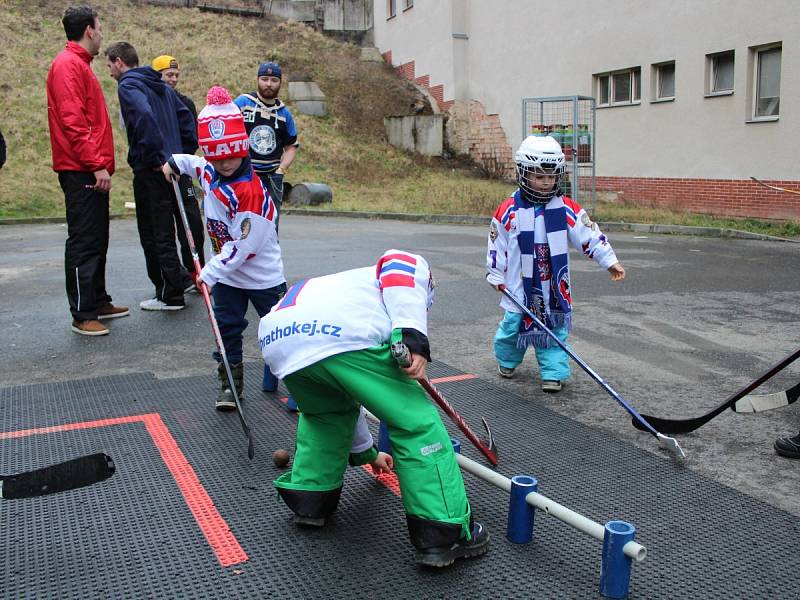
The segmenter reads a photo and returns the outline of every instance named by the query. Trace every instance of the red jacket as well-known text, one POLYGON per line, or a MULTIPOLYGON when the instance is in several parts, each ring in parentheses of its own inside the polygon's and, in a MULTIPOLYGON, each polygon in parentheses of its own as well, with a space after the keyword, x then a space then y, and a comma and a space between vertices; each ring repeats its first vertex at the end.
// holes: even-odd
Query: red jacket
POLYGON ((54 171, 76 171, 93 172, 105 168, 110 174, 114 172, 115 162, 111 123, 100 85, 90 66, 93 57, 81 45, 69 40, 65 48, 53 61, 47 76, 47 92, 48 118, 54 171))

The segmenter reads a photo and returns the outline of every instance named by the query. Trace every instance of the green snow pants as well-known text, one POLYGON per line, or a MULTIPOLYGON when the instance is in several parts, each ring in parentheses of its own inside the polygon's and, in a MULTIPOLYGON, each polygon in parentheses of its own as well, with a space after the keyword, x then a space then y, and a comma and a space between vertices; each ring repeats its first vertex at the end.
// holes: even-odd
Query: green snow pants
MULTIPOLYGON (((415 540, 414 528, 429 531, 438 527, 457 533, 456 539, 471 536, 470 509, 461 475, 449 436, 434 405, 428 399, 422 387, 403 372, 390 353, 389 345, 344 353, 326 358, 284 378, 284 382, 300 409, 293 469, 273 482, 284 499, 295 497, 286 503, 299 515, 304 509, 308 516, 326 516, 336 509, 361 404, 387 425, 398 479, 412 540, 419 548, 428 542, 415 540)), ((438 536, 426 534, 420 536, 430 541, 438 536)))

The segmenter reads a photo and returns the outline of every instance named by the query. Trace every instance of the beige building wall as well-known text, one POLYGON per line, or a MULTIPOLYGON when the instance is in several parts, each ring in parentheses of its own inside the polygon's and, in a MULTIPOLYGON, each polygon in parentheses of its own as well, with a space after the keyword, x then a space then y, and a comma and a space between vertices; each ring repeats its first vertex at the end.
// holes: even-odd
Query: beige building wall
POLYGON ((597 109, 597 175, 601 177, 670 178, 745 180, 751 175, 773 181, 797 180, 800 169, 800 79, 795 74, 800 64, 800 3, 795 0, 766 0, 760 3, 741 0, 673 0, 669 2, 616 0, 566 1, 546 6, 527 0, 414 0, 413 7, 404 11, 405 0, 397 0, 398 16, 387 20, 388 0, 375 0, 375 44, 383 53, 390 51, 394 66, 414 61, 416 74, 427 73, 432 84, 443 84, 443 100, 479 101, 489 113, 496 113, 511 147, 516 147, 522 139, 522 97, 573 95, 599 96, 593 75, 633 67, 641 67, 641 101, 635 104, 597 109), (751 122, 755 73, 752 47, 781 42, 780 117, 775 121, 751 122), (707 54, 734 50, 734 94, 706 98, 707 54), (675 96, 673 101, 653 102, 654 64, 675 61, 675 96))
POLYGON ((395 17, 389 18, 388 8, 389 2, 376 0, 374 10, 375 34, 380 34, 383 40, 374 43, 381 52, 392 51, 392 65, 398 66, 414 61, 417 75, 431 74, 431 85, 442 85, 452 91, 457 85, 454 75, 454 63, 452 30, 453 14, 453 2, 449 1, 416 0, 411 9, 405 9, 406 0, 396 0, 397 13, 395 17))

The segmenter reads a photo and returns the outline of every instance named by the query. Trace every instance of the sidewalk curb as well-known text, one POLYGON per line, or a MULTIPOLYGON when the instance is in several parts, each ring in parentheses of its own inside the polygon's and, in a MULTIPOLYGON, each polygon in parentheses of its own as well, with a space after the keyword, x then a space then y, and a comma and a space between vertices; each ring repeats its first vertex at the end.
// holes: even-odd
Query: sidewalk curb
MULTIPOLYGON (((25 217, 21 218, 0 218, 0 226, 9 225, 47 224, 66 224, 66 220, 65 217, 25 217)), ((108 219, 113 220, 131 218, 135 217, 135 212, 127 212, 125 213, 111 213, 108 219)))
MULTIPOLYGON (((604 232, 613 232, 617 231, 669 235, 680 235, 752 240, 800 243, 800 238, 796 239, 784 238, 734 229, 724 228, 658 224, 613 222, 597 222, 604 232)), ((490 216, 417 214, 382 212, 345 211, 305 209, 285 206, 280 213, 287 215, 293 214, 307 216, 373 219, 442 224, 488 225, 490 216)), ((29 218, 18 218, 0 219, 0 226, 34 224, 65 223, 65 217, 31 217, 29 218)), ((133 217, 133 213, 112 213, 109 218, 113 220, 133 217)))
POLYGON ((598 222, 604 232, 617 231, 648 233, 676 235, 686 235, 768 241, 776 241, 792 243, 800 243, 800 239, 785 238, 726 228, 673 225, 650 224, 615 222, 598 222))
MULTIPOLYGON (((661 224, 650 224, 615 222, 597 222, 604 232, 615 231, 649 233, 671 235, 684 235, 785 242, 794 243, 800 243, 800 239, 783 238, 779 237, 726 228, 704 227, 661 224)), ((339 211, 291 208, 287 206, 282 209, 282 214, 293 214, 309 216, 338 217, 395 220, 415 222, 450 224, 488 225, 490 216, 458 215, 436 215, 378 212, 339 211)))

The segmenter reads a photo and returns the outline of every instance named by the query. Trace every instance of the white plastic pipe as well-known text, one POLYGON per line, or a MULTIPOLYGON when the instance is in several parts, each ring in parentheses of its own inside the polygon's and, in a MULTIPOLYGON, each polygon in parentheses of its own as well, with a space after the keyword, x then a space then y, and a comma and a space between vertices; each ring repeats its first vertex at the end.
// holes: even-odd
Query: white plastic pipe
MULTIPOLYGON (((536 492, 530 492, 526 498, 526 502, 531 505, 583 532, 601 541, 604 539, 605 527, 555 502, 536 492)), ((457 462, 461 468, 486 481, 510 493, 512 480, 456 452, 457 462)), ((634 541, 628 541, 623 548, 624 554, 639 563, 645 559, 647 552, 646 548, 634 541)), ((378 423, 379 419, 365 409, 366 417, 378 423)))
MULTIPOLYGON (((605 527, 549 499, 537 492, 530 492, 526 498, 526 502, 535 507, 577 529, 599 540, 603 540, 605 527)), ((512 480, 460 454, 456 454, 457 461, 462 469, 510 493, 512 480)), ((639 563, 645 559, 647 551, 645 547, 634 541, 629 541, 623 548, 624 554, 639 563)))

